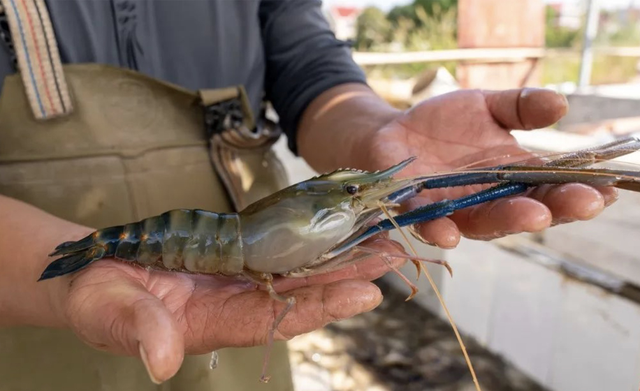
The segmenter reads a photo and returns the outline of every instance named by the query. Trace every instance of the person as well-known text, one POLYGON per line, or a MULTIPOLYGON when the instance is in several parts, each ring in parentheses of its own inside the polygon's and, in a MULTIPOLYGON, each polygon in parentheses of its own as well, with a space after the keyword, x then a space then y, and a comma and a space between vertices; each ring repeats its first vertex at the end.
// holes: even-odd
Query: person
MULTIPOLYGON (((528 88, 503 91, 464 90, 430 99, 406 111, 393 108, 367 86, 364 74, 351 59, 349 46, 335 38, 323 17, 319 0, 180 1, 86 0, 47 0, 46 4, 75 107, 67 117, 37 122, 30 116, 28 86, 19 83, 10 48, 0 52, 0 73, 5 81, 0 102, 0 323, 0 390, 81 389, 143 390, 256 389, 262 349, 249 348, 264 345, 273 316, 282 306, 253 284, 213 277, 153 271, 106 259, 78 273, 37 283, 37 278, 51 260, 47 255, 60 243, 81 238, 97 228, 134 221, 173 208, 199 207, 220 212, 233 209, 221 197, 221 185, 210 166, 205 146, 178 142, 196 137, 180 114, 192 110, 192 102, 172 111, 186 93, 178 88, 195 90, 244 85, 253 111, 258 113, 263 95, 273 104, 291 148, 320 173, 344 167, 374 170, 388 167, 412 155, 419 157, 402 175, 413 175, 446 170, 477 160, 523 151, 510 133, 510 129, 535 129, 553 124, 567 111, 567 101, 555 92, 528 88), (209 372, 207 353, 221 348, 220 368, 209 372), (170 146, 154 144, 167 138, 176 136, 170 146)), ((555 224, 593 218, 615 199, 615 191, 577 184, 539 187, 522 196, 493 201, 420 226, 419 231, 425 241, 444 248, 455 248, 461 236, 483 240, 520 232, 537 232, 555 224)), ((297 304, 278 328, 277 339, 284 340, 375 308, 383 298, 372 281, 390 270, 379 258, 372 257, 343 270, 308 278, 277 281, 275 289, 297 297, 297 304)), ((280 344, 271 367, 272 381, 262 389, 292 390, 286 352, 280 344)), ((410 209, 438 199, 458 197, 468 189, 435 191, 412 200, 404 207, 410 209)), ((2 0, 6 12, 22 4, 44 5, 42 0, 2 0)), ((14 45, 24 30, 11 30, 14 45)), ((395 248, 392 242, 381 242, 381 248, 395 248)))

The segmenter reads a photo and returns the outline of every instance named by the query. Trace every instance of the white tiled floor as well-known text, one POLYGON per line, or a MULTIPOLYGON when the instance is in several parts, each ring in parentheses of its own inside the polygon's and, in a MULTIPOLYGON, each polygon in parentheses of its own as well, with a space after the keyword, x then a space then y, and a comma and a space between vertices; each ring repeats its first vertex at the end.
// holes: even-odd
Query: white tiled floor
POLYGON ((561 320, 556 330, 556 340, 552 357, 549 384, 554 390, 568 390, 597 391, 606 390, 637 391, 640 384, 640 306, 624 299, 610 295, 597 288, 574 282, 563 285, 561 320))
POLYGON ((491 306, 489 348, 510 358, 513 363, 538 382, 544 383, 550 370, 550 358, 555 338, 554 332, 561 307, 561 291, 562 277, 557 273, 539 265, 519 259, 513 255, 496 248, 497 252, 504 254, 495 259, 495 289, 491 306))
POLYGON ((443 288, 445 300, 456 323, 467 332, 471 334, 481 343, 487 345, 489 341, 491 320, 491 309, 495 293, 496 266, 499 261, 501 254, 492 248, 488 248, 480 242, 470 242, 456 249, 444 251, 445 259, 450 262, 453 269, 453 278, 449 278, 445 273, 443 280, 443 288))

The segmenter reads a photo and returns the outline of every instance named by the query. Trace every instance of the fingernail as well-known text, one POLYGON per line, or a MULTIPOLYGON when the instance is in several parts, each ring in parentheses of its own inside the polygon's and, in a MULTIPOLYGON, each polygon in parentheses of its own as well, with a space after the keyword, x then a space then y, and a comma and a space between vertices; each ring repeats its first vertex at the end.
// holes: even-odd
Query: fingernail
MULTIPOLYGON (((382 303, 382 295, 380 290, 376 285, 369 282, 354 280, 352 281, 345 281, 340 284, 342 289, 349 291, 358 292, 351 297, 351 305, 350 310, 357 313, 366 312, 373 310, 382 303)), ((348 316, 352 316, 350 313, 348 316)))
POLYGON ((139 350, 140 356, 144 364, 150 378, 152 382, 158 385, 162 383, 162 382, 157 379, 153 374, 149 365, 147 352, 146 351, 141 343, 139 345, 139 350))
POLYGON ((556 94, 560 97, 565 108, 565 115, 569 108, 569 103, 567 98, 566 95, 563 94, 559 92, 556 92, 556 94))
POLYGON ((406 250, 404 246, 400 243, 394 240, 389 240, 389 243, 393 245, 396 249, 397 250, 401 252, 405 252, 406 250))
POLYGON ((370 311, 378 307, 381 303, 383 299, 379 288, 372 284, 371 285, 362 290, 363 296, 364 308, 364 312, 370 311))
POLYGON ((613 193, 607 193, 603 194, 604 199, 605 203, 605 207, 607 207, 618 201, 619 197, 619 193, 616 189, 613 193))
POLYGON ((524 87, 520 92, 520 98, 524 98, 527 97, 532 94, 540 91, 544 91, 545 89, 533 87, 524 87))
POLYGON ((556 91, 556 94, 560 97, 566 102, 568 103, 568 101, 565 94, 564 94, 560 92, 556 91))

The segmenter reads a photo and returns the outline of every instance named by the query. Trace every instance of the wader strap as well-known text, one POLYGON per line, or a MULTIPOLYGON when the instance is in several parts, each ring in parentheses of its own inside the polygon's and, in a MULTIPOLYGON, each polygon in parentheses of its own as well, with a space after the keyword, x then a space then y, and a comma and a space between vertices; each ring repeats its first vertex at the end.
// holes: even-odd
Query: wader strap
POLYGON ((10 56, 10 60, 13 68, 16 73, 18 69, 17 58, 15 52, 15 48, 12 41, 11 34, 6 15, 4 11, 4 7, 0 4, 0 38, 3 42, 10 56))
POLYGON ((204 107, 204 120, 210 143, 210 157, 215 168, 228 191, 236 210, 241 211, 252 203, 285 187, 289 183, 284 169, 271 147, 278 139, 282 132, 279 126, 264 115, 260 124, 254 118, 245 89, 241 86, 222 89, 199 91, 201 103, 204 107))
POLYGON ((43 0, 0 0, 7 20, 20 73, 32 111, 36 119, 41 120, 63 116, 70 113, 73 109, 68 88, 63 72, 57 44, 47 8, 43 0))

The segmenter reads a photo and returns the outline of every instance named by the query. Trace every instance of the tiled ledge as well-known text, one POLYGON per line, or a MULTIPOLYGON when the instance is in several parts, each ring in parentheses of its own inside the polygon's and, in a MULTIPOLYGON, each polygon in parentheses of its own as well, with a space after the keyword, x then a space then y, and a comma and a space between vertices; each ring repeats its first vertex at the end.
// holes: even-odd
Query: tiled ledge
MULTIPOLYGON (((596 285, 569 277, 551 263, 547 263, 499 247, 493 243, 463 240, 459 247, 452 251, 427 250, 421 255, 442 258, 450 262, 454 270, 453 279, 442 269, 430 267, 454 318, 462 332, 471 335, 492 351, 500 354, 545 387, 555 391, 585 391, 620 390, 637 391, 640 381, 640 307, 637 303, 596 285)), ((421 293, 415 299, 427 308, 443 317, 443 312, 423 277, 420 285, 421 293)), ((403 284, 396 276, 389 275, 385 278, 400 288, 403 284)), ((406 266, 404 272, 409 276, 415 276, 413 266, 406 266)))

